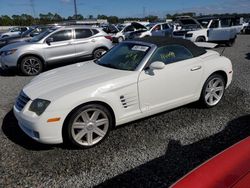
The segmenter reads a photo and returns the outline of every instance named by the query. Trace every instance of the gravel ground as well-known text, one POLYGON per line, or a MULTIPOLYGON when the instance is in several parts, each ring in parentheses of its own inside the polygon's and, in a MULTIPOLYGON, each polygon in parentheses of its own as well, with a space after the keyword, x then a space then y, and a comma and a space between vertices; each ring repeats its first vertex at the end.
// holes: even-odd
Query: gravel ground
MULTIPOLYGON (((92 149, 84 150, 69 149, 63 145, 43 145, 35 142, 26 136, 19 128, 11 110, 14 100, 20 90, 31 78, 8 74, 0 73, 0 124, 1 128, 0 135, 0 155, 1 159, 0 168, 0 187, 91 187, 95 186, 102 187, 166 187, 170 185, 186 173, 212 156, 240 140, 250 135, 250 39, 250 35, 240 35, 234 46, 225 50, 224 55, 232 60, 234 68, 234 79, 232 84, 226 92, 223 100, 217 107, 210 109, 201 109, 197 105, 192 104, 142 120, 134 122, 116 129, 103 143, 92 149)), ((224 48, 217 48, 218 52, 224 48)))

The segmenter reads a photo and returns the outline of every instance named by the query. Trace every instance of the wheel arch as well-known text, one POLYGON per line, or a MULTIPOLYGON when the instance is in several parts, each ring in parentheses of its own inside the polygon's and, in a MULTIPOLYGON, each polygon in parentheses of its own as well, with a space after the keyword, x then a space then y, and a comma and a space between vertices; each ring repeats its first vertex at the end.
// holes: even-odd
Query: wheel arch
POLYGON ((207 40, 207 39, 205 35, 197 35, 195 39, 196 42, 198 38, 203 38, 206 42, 207 40))
POLYGON ((22 54, 18 59, 17 63, 18 69, 20 68, 20 64, 23 58, 30 56, 33 56, 40 59, 44 67, 45 65, 46 67, 46 63, 43 57, 37 54, 31 53, 24 53, 26 54, 22 54))
POLYGON ((211 76, 215 74, 221 75, 224 79, 225 83, 225 87, 226 86, 228 81, 228 77, 225 71, 223 70, 219 70, 217 71, 216 71, 209 75, 207 79, 211 76))
POLYGON ((112 123, 111 128, 114 128, 116 123, 116 119, 115 114, 113 109, 110 105, 105 102, 97 100, 94 101, 86 102, 79 105, 73 108, 67 115, 63 123, 62 134, 63 135, 65 134, 65 130, 68 122, 69 122, 70 118, 74 112, 75 112, 80 108, 87 105, 94 104, 102 105, 102 106, 106 107, 111 114, 113 125, 112 123))
POLYGON ((217 70, 213 72, 208 75, 204 81, 201 88, 199 92, 199 98, 200 98, 202 93, 203 87, 206 82, 211 76, 216 74, 220 75, 224 78, 225 82, 225 88, 227 86, 228 78, 227 73, 226 75, 226 71, 222 70, 217 70))
POLYGON ((110 49, 108 47, 104 46, 100 46, 95 48, 94 49, 92 53, 93 54, 96 50, 100 49, 104 49, 108 51, 110 49))

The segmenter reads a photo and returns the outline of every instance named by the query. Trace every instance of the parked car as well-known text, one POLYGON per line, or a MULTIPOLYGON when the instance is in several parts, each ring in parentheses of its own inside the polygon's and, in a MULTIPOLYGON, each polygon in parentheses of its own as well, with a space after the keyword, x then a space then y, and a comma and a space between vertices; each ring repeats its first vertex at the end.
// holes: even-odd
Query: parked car
POLYGON ((147 25, 146 24, 146 28, 149 30, 144 31, 140 31, 136 32, 136 31, 130 34, 131 35, 133 36, 130 38, 140 38, 152 36, 171 36, 173 31, 172 27, 167 23, 152 23, 147 25))
POLYGON ((214 188, 245 188, 249 187, 250 181, 250 137, 247 138, 238 143, 222 152, 209 160, 192 171, 175 183, 171 188, 214 188))
POLYGON ((22 130, 33 139, 43 143, 52 144, 68 142, 83 148, 88 148, 94 146, 102 141, 108 134, 111 129, 117 126, 164 111, 196 101, 200 101, 205 107, 214 107, 219 103, 223 96, 225 89, 230 85, 232 78, 232 65, 230 60, 216 52, 199 47, 189 41, 181 39, 174 39, 166 37, 148 37, 125 41, 114 47, 98 60, 79 63, 46 72, 34 78, 29 84, 24 87, 16 101, 14 108, 14 113, 22 130))
POLYGON ((176 18, 178 19, 176 21, 175 19, 174 26, 173 37, 176 38, 185 38, 185 34, 189 31, 198 30, 196 29, 201 29, 203 28, 199 22, 195 19, 191 17, 187 16, 181 16, 176 18))
POLYGON ((0 61, 3 69, 16 68, 22 73, 26 75, 31 76, 39 74, 48 64, 57 63, 70 62, 74 61, 78 61, 87 56, 97 58, 101 56, 105 52, 109 50, 112 46, 112 38, 105 33, 102 29, 98 28, 87 27, 81 26, 66 26, 58 28, 50 29, 32 38, 31 40, 12 44, 10 44, 0 49, 1 58, 0 61))
POLYGON ((242 29, 241 33, 245 34, 243 33, 245 33, 245 29, 249 26, 250 26, 250 23, 246 22, 245 21, 242 25, 243 28, 242 29))
POLYGON ((245 26, 244 29, 244 33, 246 34, 250 34, 250 24, 247 25, 249 26, 245 26))
POLYGON ((21 34, 30 28, 28 27, 12 27, 14 28, 10 28, 8 32, 2 33, 0 36, 0 38, 3 38, 13 36, 17 36, 21 34))
POLYGON ((140 32, 144 32, 148 30, 147 29, 144 25, 141 24, 136 22, 132 22, 132 23, 123 28, 122 30, 116 33, 113 37, 113 41, 117 43, 117 42, 119 43, 129 38, 133 38, 133 33, 138 32, 136 33, 140 32))
POLYGON ((194 42, 211 42, 227 44, 228 46, 232 46, 237 36, 237 29, 228 25, 227 20, 225 20, 217 18, 201 18, 203 19, 198 19, 198 20, 204 28, 200 29, 199 29, 191 31, 187 31, 184 36, 185 39, 190 40, 194 42))
POLYGON ((27 30, 20 35, 8 37, 1 38, 0 41, 0 48, 9 44, 23 41, 28 40, 44 31, 48 29, 48 27, 42 26, 43 27, 39 26, 35 26, 37 27, 32 27, 27 30))

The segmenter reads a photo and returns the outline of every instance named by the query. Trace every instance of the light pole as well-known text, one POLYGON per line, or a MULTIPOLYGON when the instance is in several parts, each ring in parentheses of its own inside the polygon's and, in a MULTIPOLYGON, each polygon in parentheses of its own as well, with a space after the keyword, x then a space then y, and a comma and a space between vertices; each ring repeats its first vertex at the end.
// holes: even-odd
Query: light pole
POLYGON ((76 0, 74 0, 74 6, 75 16, 75 20, 77 20, 77 9, 76 0))

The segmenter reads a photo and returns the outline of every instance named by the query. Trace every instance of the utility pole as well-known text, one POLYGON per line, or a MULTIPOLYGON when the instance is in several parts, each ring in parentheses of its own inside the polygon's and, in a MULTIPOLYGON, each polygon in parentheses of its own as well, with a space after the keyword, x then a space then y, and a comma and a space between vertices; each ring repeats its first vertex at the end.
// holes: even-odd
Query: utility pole
POLYGON ((36 16, 35 8, 34 1, 35 0, 30 0, 30 4, 33 14, 34 19, 36 16))
POLYGON ((143 6, 143 18, 147 17, 146 16, 146 8, 147 7, 143 6))
POLYGON ((74 6, 75 16, 75 20, 77 20, 77 9, 76 0, 74 0, 74 6))
POLYGON ((34 21, 33 19, 33 24, 36 24, 36 16, 35 7, 34 0, 30 0, 30 4, 33 14, 33 15, 34 21))

